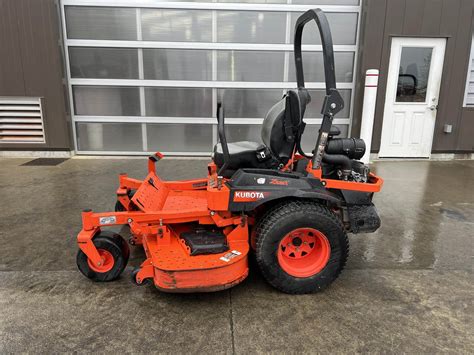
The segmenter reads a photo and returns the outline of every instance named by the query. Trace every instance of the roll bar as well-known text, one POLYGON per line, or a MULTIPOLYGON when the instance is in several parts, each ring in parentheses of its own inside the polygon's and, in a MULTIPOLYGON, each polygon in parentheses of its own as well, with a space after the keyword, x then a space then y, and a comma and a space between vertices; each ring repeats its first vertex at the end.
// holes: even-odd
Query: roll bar
POLYGON ((312 168, 316 170, 320 168, 332 122, 334 115, 343 109, 344 102, 336 87, 334 56, 332 37, 327 17, 321 9, 312 9, 307 11, 298 18, 295 26, 294 51, 297 81, 298 89, 303 89, 305 86, 302 55, 302 35, 305 24, 312 20, 315 21, 318 27, 321 39, 323 54, 325 76, 326 94, 321 112, 323 116, 323 121, 319 133, 312 159, 312 168))
POLYGON ((221 147, 223 154, 224 162, 220 169, 219 169, 218 173, 219 177, 227 168, 230 160, 230 156, 227 142, 225 132, 225 116, 223 106, 221 102, 217 102, 217 113, 216 115, 218 123, 218 129, 219 139, 221 147))
POLYGON ((307 11, 298 18, 295 26, 294 49, 295 64, 296 68, 297 84, 298 88, 304 88, 305 86, 302 57, 302 35, 305 24, 314 19, 318 27, 320 34, 323 52, 324 67, 325 73, 326 92, 329 96, 331 88, 336 88, 336 84, 334 64, 334 55, 332 38, 328 21, 323 11, 319 9, 312 9, 307 11))

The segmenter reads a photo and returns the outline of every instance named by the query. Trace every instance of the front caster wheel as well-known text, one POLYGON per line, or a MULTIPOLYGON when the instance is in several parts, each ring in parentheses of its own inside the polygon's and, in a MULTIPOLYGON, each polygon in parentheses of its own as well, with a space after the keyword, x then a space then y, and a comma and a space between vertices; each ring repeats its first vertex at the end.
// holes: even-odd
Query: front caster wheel
POLYGON ((119 234, 102 232, 93 238, 93 242, 103 260, 102 265, 98 266, 93 264, 82 250, 79 250, 76 259, 78 268, 83 275, 94 281, 101 282, 113 281, 118 278, 123 271, 127 264, 129 256, 129 249, 127 244, 119 234))
POLYGON ((267 281, 276 288, 284 292, 294 294, 312 293, 320 291, 329 285, 337 278, 344 267, 348 256, 348 240, 342 224, 338 217, 325 206, 313 202, 299 201, 288 201, 277 206, 265 215, 258 227, 256 238, 256 254, 258 265, 267 281))

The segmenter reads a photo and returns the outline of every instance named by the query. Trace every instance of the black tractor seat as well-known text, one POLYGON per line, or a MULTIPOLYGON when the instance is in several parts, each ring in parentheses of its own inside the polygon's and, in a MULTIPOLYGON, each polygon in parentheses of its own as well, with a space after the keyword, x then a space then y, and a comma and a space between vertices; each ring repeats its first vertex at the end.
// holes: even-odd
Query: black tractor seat
MULTIPOLYGON (((230 177, 234 172, 240 168, 276 168, 280 164, 275 159, 274 160, 266 146, 260 143, 248 141, 238 141, 240 142, 228 143, 229 155, 230 159, 228 163, 228 166, 223 175, 225 177, 230 177)), ((221 145, 219 142, 214 148, 214 153, 213 158, 216 165, 220 168, 224 163, 224 156, 221 145)))
MULTIPOLYGON (((246 141, 238 141, 240 142, 228 143, 229 154, 230 158, 229 167, 233 167, 234 169, 242 165, 249 166, 255 166, 259 164, 256 153, 259 148, 266 148, 261 144, 256 142, 246 141)), ((219 142, 214 149, 214 160, 215 164, 219 167, 224 164, 224 158, 221 144, 219 142)))
MULTIPOLYGON (((296 145, 303 133, 305 124, 302 120, 306 106, 310 101, 310 97, 308 93, 304 88, 297 90, 289 90, 280 101, 275 104, 268 112, 264 120, 261 131, 261 136, 263 143, 243 141, 228 143, 229 155, 229 160, 226 170, 221 174, 225 177, 230 177, 237 170, 241 168, 277 168, 285 165, 292 156, 296 145)), ((213 159, 218 168, 224 165, 224 155, 221 144, 219 142, 214 148, 213 159)))

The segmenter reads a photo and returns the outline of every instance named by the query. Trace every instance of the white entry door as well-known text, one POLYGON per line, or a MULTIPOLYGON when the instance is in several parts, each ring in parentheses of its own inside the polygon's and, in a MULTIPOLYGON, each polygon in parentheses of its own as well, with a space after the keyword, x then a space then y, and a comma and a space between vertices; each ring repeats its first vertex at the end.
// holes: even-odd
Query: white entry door
POLYGON ((385 102, 380 152, 378 157, 401 157, 430 158, 439 94, 445 52, 446 38, 393 38, 392 42, 385 102))

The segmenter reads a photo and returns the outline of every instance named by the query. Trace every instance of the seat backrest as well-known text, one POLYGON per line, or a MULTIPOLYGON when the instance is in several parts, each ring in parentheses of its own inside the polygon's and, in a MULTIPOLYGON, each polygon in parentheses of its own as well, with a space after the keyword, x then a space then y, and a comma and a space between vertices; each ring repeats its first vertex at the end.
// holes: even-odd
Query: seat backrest
POLYGON ((264 143, 270 150, 274 157, 278 158, 284 165, 291 158, 297 141, 302 133, 303 123, 302 119, 307 105, 311 99, 306 89, 299 89, 297 90, 289 90, 280 101, 275 104, 268 112, 265 118, 262 126, 261 137, 264 143), (289 116, 292 125, 289 130, 287 124, 289 116), (292 133, 293 139, 288 138, 292 133), (287 118, 285 121, 285 115, 287 118))

